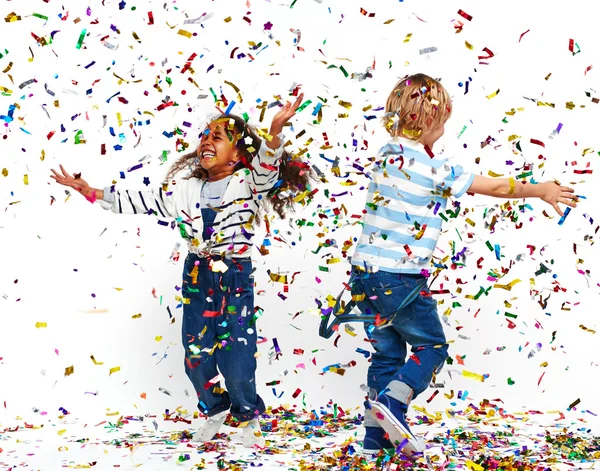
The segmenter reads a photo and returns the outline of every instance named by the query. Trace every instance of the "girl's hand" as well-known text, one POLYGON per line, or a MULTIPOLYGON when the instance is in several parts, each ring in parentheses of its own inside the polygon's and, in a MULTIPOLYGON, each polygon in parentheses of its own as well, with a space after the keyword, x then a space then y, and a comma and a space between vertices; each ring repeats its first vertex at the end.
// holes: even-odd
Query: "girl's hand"
POLYGON ((575 209, 576 203, 579 199, 574 194, 574 189, 567 187, 558 185, 553 182, 545 182, 541 184, 542 192, 540 196, 541 200, 551 205, 560 216, 565 215, 558 205, 558 203, 564 204, 575 209))
POLYGON ((90 197, 93 190, 86 181, 80 178, 80 174, 75 174, 75 176, 68 174, 62 165, 59 165, 62 175, 53 169, 50 170, 55 174, 49 177, 53 179, 58 183, 62 185, 67 186, 74 189, 87 198, 90 197))
POLYGON ((279 111, 274 117, 272 121, 269 135, 275 136, 282 132, 285 125, 295 114, 302 102, 304 95, 305 94, 301 93, 293 104, 287 102, 279 111))

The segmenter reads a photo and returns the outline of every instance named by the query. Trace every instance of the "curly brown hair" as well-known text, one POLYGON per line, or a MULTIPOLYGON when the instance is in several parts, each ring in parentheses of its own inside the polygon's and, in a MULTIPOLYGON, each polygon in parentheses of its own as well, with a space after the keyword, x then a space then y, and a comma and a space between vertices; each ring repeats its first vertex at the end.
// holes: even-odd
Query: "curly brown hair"
MULTIPOLYGON (((310 191, 310 179, 316 180, 310 164, 284 151, 279 166, 279 178, 273 187, 260 202, 260 206, 267 211, 271 207, 281 219, 285 219, 286 210, 294 211, 295 198, 298 193, 310 191)), ((253 169, 252 162, 263 143, 253 128, 240 116, 229 114, 216 117, 211 122, 223 119, 233 119, 233 130, 235 134, 231 138, 236 140, 236 147, 241 156, 240 160, 234 168, 234 172, 244 168, 253 169)), ((209 176, 207 171, 200 166, 196 150, 182 156, 174 162, 166 176, 166 181, 170 181, 178 173, 191 168, 190 172, 184 179, 196 178, 205 179, 209 176)), ((260 217, 256 217, 256 222, 260 225, 260 217)))

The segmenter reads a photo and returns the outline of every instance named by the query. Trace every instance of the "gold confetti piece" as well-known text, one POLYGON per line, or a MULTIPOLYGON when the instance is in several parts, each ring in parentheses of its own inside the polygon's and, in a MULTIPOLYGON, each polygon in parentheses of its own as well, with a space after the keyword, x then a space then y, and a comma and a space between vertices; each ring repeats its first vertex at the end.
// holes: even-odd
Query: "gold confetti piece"
POLYGON ((482 382, 484 382, 484 376, 479 374, 475 373, 465 370, 464 369, 462 373, 464 377, 465 377, 476 380, 482 382))
POLYGON ((411 33, 407 34, 407 35, 404 40, 404 43, 408 43, 410 40, 412 36, 412 33, 411 33))
POLYGON ((494 284, 493 288, 499 288, 504 289, 508 291, 509 291, 518 283, 522 281, 519 279, 515 279, 506 285, 498 284, 494 284))
POLYGON ((540 367, 546 367, 548 366, 548 362, 544 362, 540 364, 540 367))
POLYGON ((26 173, 23 178, 23 181, 25 185, 29 185, 29 181, 28 176, 26 173))
POLYGON ((47 323, 45 322, 37 322, 35 326, 35 327, 39 329, 40 328, 47 328, 47 323))
POLYGON ((473 50, 473 44, 472 46, 469 42, 465 41, 465 46, 468 48, 466 49, 473 50))
POLYGON ((475 227, 476 223, 469 218, 466 218, 466 222, 473 227, 475 227))
POLYGON ((385 26, 386 25, 391 23, 395 21, 395 19, 390 19, 384 22, 385 26))
POLYGON ((142 317, 142 314, 140 313, 137 314, 132 316, 132 319, 138 319, 142 317))
POLYGON ((355 332, 353 327, 348 324, 345 324, 345 332, 353 337, 356 337, 357 334, 355 332))
POLYGON ((351 109, 353 103, 347 102, 340 100, 339 102, 339 106, 340 105, 347 109, 351 109))
POLYGON ((230 17, 228 17, 224 19, 224 22, 228 23, 233 19, 230 17))
POLYGON ((120 371, 120 366, 116 366, 118 367, 111 368, 109 372, 109 376, 113 375, 112 374, 120 371))
POLYGON ((9 173, 7 168, 3 168, 1 173, 3 173, 1 174, 5 177, 7 177, 9 173))
POLYGON ((186 36, 184 37, 190 38, 192 37, 192 33, 184 30, 182 29, 181 28, 178 32, 178 35, 186 36))
POLYGON ((513 195, 515 192, 515 181, 514 177, 509 177, 509 195, 513 195))
POLYGON ((155 339, 155 341, 159 342, 161 341, 163 337, 161 336, 156 336, 155 339))
POLYGON ((579 327, 583 330, 588 332, 592 334, 594 334, 597 332, 594 330, 590 329, 583 325, 579 325, 579 327))
POLYGON ((117 411, 115 412, 106 412, 106 416, 115 416, 119 415, 119 412, 117 411))
POLYGON ((64 430, 60 430, 56 433, 59 435, 62 435, 67 432, 67 429, 62 429, 64 430))
POLYGON ((472 471, 483 471, 484 469, 482 466, 472 461, 468 460, 467 460, 465 464, 466 464, 467 468, 472 471))
POLYGON ((74 373, 74 367, 72 366, 65 368, 65 377, 70 375, 74 373))
POLYGON ((99 366, 104 364, 104 362, 99 362, 95 359, 94 355, 90 355, 92 356, 90 357, 94 364, 99 366))
POLYGON ((5 21, 8 22, 14 22, 19 21, 21 20, 21 16, 17 15, 15 12, 11 12, 5 17, 5 21))
POLYGON ((486 98, 491 99, 498 95, 500 91, 500 89, 497 90, 497 91, 487 96, 486 97, 486 98))
POLYGON ((489 172, 488 170, 488 175, 494 178, 496 178, 504 176, 504 174, 499 174, 494 172, 490 170, 489 172))

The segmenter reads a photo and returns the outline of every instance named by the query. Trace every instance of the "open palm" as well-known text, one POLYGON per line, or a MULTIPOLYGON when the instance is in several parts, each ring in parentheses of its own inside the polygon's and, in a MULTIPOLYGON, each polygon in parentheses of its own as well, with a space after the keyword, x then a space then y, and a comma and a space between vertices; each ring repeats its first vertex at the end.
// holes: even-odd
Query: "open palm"
POLYGON ((50 170, 54 174, 49 177, 53 179, 58 183, 62 185, 67 186, 74 189, 86 197, 90 195, 91 189, 89 185, 86 181, 82 179, 76 174, 75 176, 71 175, 66 171, 62 165, 59 165, 62 174, 58 172, 53 169, 50 170))
POLYGON ((287 102, 279 111, 274 117, 272 121, 271 128, 272 134, 279 134, 283 129, 285 125, 295 114, 302 102, 304 95, 302 92, 297 98, 294 103, 287 102))

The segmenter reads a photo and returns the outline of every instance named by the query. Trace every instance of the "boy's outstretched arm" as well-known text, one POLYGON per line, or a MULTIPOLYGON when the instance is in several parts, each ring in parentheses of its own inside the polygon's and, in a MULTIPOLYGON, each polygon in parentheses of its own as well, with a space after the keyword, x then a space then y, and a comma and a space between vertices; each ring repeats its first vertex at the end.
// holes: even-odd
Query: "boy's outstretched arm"
POLYGON ((564 215, 558 204, 559 202, 575 209, 578 199, 574 193, 574 189, 560 185, 553 181, 549 181, 535 184, 527 182, 523 182, 508 178, 502 178, 494 179, 476 175, 472 183, 467 192, 485 195, 500 198, 513 198, 517 199, 534 197, 538 198, 552 206, 560 216, 564 215))

